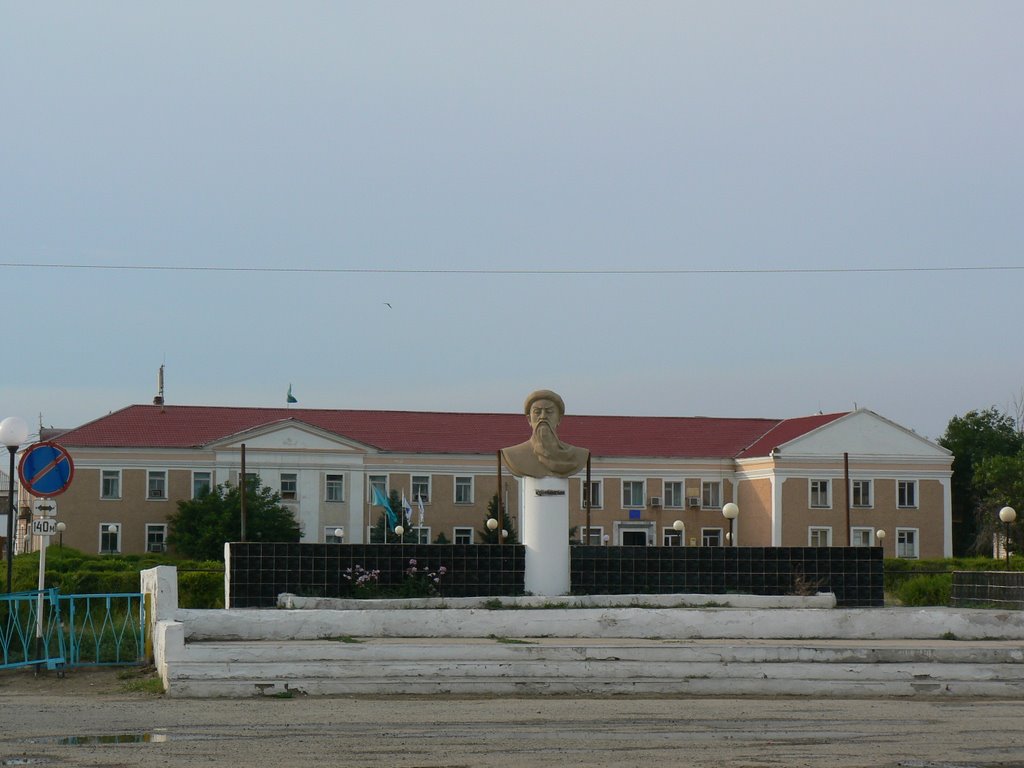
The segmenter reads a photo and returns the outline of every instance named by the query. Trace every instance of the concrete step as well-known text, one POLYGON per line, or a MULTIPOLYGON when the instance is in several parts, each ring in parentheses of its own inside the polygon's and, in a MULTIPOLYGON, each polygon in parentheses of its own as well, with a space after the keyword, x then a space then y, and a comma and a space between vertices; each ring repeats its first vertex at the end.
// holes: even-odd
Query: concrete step
POLYGON ((559 694, 605 696, 752 696, 762 698, 791 696, 846 698, 905 697, 991 697, 1007 699, 1024 699, 1024 684, 997 680, 984 682, 926 679, 910 681, 842 681, 696 678, 677 680, 610 680, 593 677, 561 679, 475 679, 366 680, 352 679, 344 681, 317 677, 263 680, 176 680, 168 692, 170 696, 191 698, 320 695, 327 696, 390 695, 524 696, 559 694))
POLYGON ((814 643, 637 640, 616 642, 548 639, 527 644, 509 644, 488 640, 371 640, 359 643, 328 641, 203 642, 186 644, 184 654, 168 663, 169 694, 185 696, 241 696, 303 693, 320 695, 457 693, 490 695, 548 693, 692 695, 993 695, 1024 698, 1024 650, 1015 642, 966 643, 935 641, 931 643, 822 641, 814 643))

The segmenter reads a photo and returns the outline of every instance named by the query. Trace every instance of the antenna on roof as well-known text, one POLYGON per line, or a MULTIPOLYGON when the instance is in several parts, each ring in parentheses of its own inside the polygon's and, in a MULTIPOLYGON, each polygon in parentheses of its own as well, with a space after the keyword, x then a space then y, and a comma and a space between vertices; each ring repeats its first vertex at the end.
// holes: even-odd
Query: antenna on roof
POLYGON ((162 363, 158 372, 157 384, 158 386, 158 392, 153 401, 153 405, 158 405, 162 407, 164 404, 164 366, 162 363))

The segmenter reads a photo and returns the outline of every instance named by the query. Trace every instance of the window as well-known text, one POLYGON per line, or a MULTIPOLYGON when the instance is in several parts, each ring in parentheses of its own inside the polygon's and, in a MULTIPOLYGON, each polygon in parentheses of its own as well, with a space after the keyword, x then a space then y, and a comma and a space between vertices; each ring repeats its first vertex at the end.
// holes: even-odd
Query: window
POLYGON ((121 470, 103 470, 101 477, 101 499, 119 499, 121 496, 121 470))
POLYGON ((430 476, 419 476, 413 475, 411 480, 412 484, 412 501, 415 502, 421 501, 428 504, 430 500, 430 476))
POLYGON ((120 526, 116 523, 100 523, 100 543, 99 550, 100 554, 115 554, 120 552, 120 526))
POLYGON ((167 475, 166 471, 154 471, 152 470, 147 472, 147 499, 163 500, 167 499, 166 486, 167 475))
POLYGON ((473 477, 455 477, 455 504, 471 504, 473 501, 473 477))
MULTIPOLYGON (((590 509, 602 508, 602 480, 590 480, 589 498, 591 502, 590 509)), ((580 481, 583 494, 581 508, 586 509, 585 503, 587 496, 586 479, 580 481)))
POLYGON ((334 526, 325 526, 324 531, 324 541, 328 544, 344 544, 344 527, 339 525, 334 526))
POLYGON ((722 506, 721 501, 721 481, 711 481, 709 482, 702 482, 702 508, 719 508, 722 506))
POLYGON ((832 531, 831 527, 808 527, 808 546, 813 547, 828 547, 832 546, 832 531))
POLYGON ((665 481, 663 485, 663 506, 667 508, 682 508, 685 502, 684 493, 684 483, 681 481, 665 481))
POLYGON ((633 507, 644 507, 644 481, 634 481, 624 480, 622 483, 622 505, 624 508, 633 507))
POLYGON ((246 488, 258 488, 261 484, 261 480, 259 474, 254 472, 247 472, 245 475, 246 488))
POLYGON ((851 506, 856 507, 868 507, 872 506, 871 488, 871 480, 853 480, 851 483, 851 506))
POLYGON ((702 546, 711 547, 715 547, 722 546, 722 529, 718 528, 704 528, 702 531, 702 546))
POLYGON ((199 498, 211 492, 212 490, 212 473, 208 471, 194 471, 192 474, 192 498, 199 498))
POLYGON ((280 479, 280 495, 282 500, 295 500, 297 497, 297 473, 282 473, 280 479))
POLYGON ((344 476, 337 474, 327 474, 325 478, 325 501, 339 503, 344 502, 344 476))
POLYGON ((812 479, 810 482, 810 508, 828 508, 831 506, 830 499, 830 481, 823 479, 812 479))
POLYGON ((916 559, 918 556, 918 529, 897 528, 897 548, 896 555, 900 558, 907 558, 916 559))
POLYGON ((164 524, 146 524, 146 551, 158 553, 166 551, 166 532, 167 526, 164 524))
POLYGON ((682 546, 684 539, 684 533, 683 529, 678 531, 671 527, 663 528, 663 533, 662 546, 682 546))
POLYGON ((917 482, 913 480, 901 480, 897 482, 897 506, 901 508, 917 508, 917 482))
POLYGON ((384 498, 388 498, 387 487, 387 475, 368 475, 368 499, 372 504, 374 501, 374 496, 373 489, 377 489, 384 498))
POLYGON ((869 547, 874 545, 874 529, 869 527, 853 527, 851 530, 851 545, 855 547, 869 547))
POLYGON ((473 543, 473 528, 469 527, 455 527, 453 532, 454 538, 454 543, 457 545, 467 545, 473 543))
POLYGON ((416 543, 421 544, 430 544, 430 527, 413 527, 412 532, 416 539, 416 543))

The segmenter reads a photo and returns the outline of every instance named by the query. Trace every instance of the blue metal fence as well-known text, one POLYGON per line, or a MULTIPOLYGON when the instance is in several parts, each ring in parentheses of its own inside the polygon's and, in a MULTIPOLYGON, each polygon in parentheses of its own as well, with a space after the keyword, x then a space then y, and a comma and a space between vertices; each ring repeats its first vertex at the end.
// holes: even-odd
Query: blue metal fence
POLYGON ((145 607, 143 595, 138 593, 116 593, 112 594, 85 594, 58 596, 67 625, 69 667, 87 666, 140 664, 145 660, 145 607))
POLYGON ((145 604, 142 594, 133 593, 60 595, 56 588, 0 595, 0 669, 44 664, 51 669, 106 665, 133 665, 145 662, 145 604), (41 627, 38 620, 41 614, 43 618, 41 627))
POLYGON ((60 607, 56 588, 0 595, 0 669, 45 664, 51 669, 64 666, 67 662, 65 638, 60 615, 60 607), (43 620, 41 627, 39 621, 40 614, 43 620))

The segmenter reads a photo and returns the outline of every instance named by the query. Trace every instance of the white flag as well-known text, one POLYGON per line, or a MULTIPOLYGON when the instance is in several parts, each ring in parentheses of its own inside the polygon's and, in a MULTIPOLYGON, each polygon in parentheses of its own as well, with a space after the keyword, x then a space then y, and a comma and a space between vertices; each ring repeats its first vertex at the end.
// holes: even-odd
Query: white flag
POLYGON ((402 497, 402 505, 406 522, 407 525, 411 525, 412 517, 412 510, 411 506, 407 500, 403 490, 402 497))
POLYGON ((423 505, 422 498, 417 498, 418 503, 419 523, 419 527, 423 527, 424 523, 424 509, 423 505))

